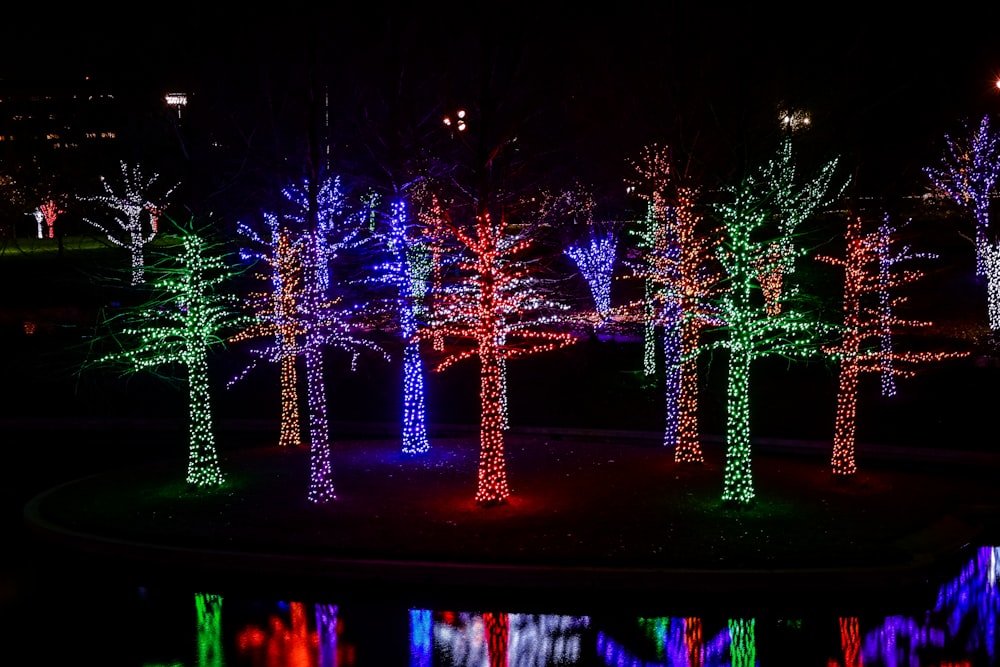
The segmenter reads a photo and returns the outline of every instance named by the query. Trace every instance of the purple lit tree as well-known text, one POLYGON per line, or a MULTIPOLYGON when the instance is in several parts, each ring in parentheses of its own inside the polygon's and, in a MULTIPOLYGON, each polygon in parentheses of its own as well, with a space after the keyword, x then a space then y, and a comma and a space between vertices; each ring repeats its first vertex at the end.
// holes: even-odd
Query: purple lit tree
POLYGON ((837 160, 826 163, 812 180, 800 182, 791 163, 790 139, 785 138, 775 158, 745 176, 740 184, 724 188, 730 197, 712 207, 723 228, 723 239, 716 252, 723 270, 725 289, 717 303, 723 337, 708 346, 728 349, 728 416, 723 501, 744 505, 750 503, 755 495, 752 475, 750 429, 750 370, 754 359, 777 355, 792 359, 805 359, 819 355, 826 336, 833 330, 832 325, 821 321, 813 314, 810 300, 790 278, 795 261, 807 252, 797 244, 797 232, 784 221, 783 212, 792 209, 797 220, 806 220, 837 197, 842 190, 830 188, 831 176, 837 160), (759 279, 773 271, 781 271, 784 277, 782 291, 764 295, 759 279))
POLYGON ((986 245, 994 242, 990 238, 990 198, 994 193, 1000 170, 1000 135, 991 129, 989 115, 982 118, 977 129, 973 130, 966 125, 962 136, 945 135, 946 148, 939 164, 924 169, 934 188, 962 208, 972 213, 975 224, 976 274, 981 276, 986 275, 986 245))
POLYGON ((348 352, 352 358, 352 369, 361 351, 368 350, 381 352, 379 346, 359 335, 358 324, 363 318, 363 306, 350 301, 356 288, 332 275, 332 266, 341 261, 344 254, 364 242, 363 233, 368 217, 368 210, 351 210, 339 178, 328 177, 319 182, 306 180, 300 185, 289 186, 282 193, 296 211, 289 217, 304 229, 299 242, 303 272, 302 288, 296 298, 296 316, 305 333, 301 338, 301 348, 305 363, 310 445, 310 479, 308 498, 312 503, 324 503, 337 498, 334 492, 324 369, 324 351, 329 348, 348 352))
POLYGON ((946 149, 939 165, 924 170, 936 190, 951 199, 954 203, 972 213, 975 225, 976 275, 985 276, 988 291, 987 302, 990 330, 1000 330, 1000 243, 992 237, 989 214, 990 200, 995 193, 997 180, 1000 175, 1000 135, 990 128, 989 116, 984 116, 980 122, 978 129, 974 131, 967 127, 961 137, 945 135, 946 149))
POLYGON ((222 292, 220 288, 240 273, 241 268, 220 243, 210 240, 207 233, 195 229, 191 223, 185 226, 175 225, 179 232, 179 248, 176 254, 165 254, 161 260, 147 267, 151 297, 139 306, 126 308, 105 318, 104 324, 112 330, 110 338, 115 349, 100 355, 93 364, 105 366, 121 366, 123 374, 164 368, 182 368, 188 388, 190 413, 187 482, 198 487, 219 486, 224 482, 215 446, 208 367, 210 352, 224 346, 227 334, 239 330, 245 323, 245 317, 239 313, 239 300, 235 294, 222 292))
POLYGON ((131 285, 135 286, 143 282, 144 253, 146 246, 157 236, 158 220, 177 184, 157 193, 158 175, 145 176, 140 167, 120 162, 121 183, 114 183, 102 176, 101 183, 105 194, 79 197, 82 201, 94 202, 102 206, 112 218, 108 221, 84 217, 85 221, 104 233, 107 239, 115 245, 126 249, 131 253, 132 267, 131 285))

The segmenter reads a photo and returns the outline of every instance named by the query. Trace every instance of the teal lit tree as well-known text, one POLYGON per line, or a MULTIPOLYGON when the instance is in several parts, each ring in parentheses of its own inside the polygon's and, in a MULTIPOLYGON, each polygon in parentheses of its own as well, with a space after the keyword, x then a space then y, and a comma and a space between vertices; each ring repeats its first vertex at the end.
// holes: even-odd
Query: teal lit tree
POLYGON ((714 213, 723 228, 722 240, 716 254, 722 268, 724 290, 717 302, 721 339, 710 341, 709 346, 728 349, 727 422, 723 501, 744 505, 750 503, 755 495, 752 472, 750 429, 750 372, 755 359, 776 355, 793 360, 817 357, 833 326, 816 318, 813 302, 790 277, 796 260, 804 256, 808 250, 797 243, 796 229, 787 223, 784 212, 794 210, 794 219, 802 221, 817 213, 840 193, 841 189, 830 189, 831 173, 836 161, 828 162, 814 179, 800 182, 796 179, 787 137, 783 142, 776 157, 745 176, 737 186, 724 188, 728 198, 712 206, 714 213), (779 271, 783 277, 781 290, 764 291, 760 278, 779 271))
POLYGON ((165 188, 159 187, 159 174, 145 175, 140 167, 120 162, 121 175, 120 182, 101 177, 101 182, 104 192, 99 195, 79 197, 82 201, 97 203, 109 218, 84 217, 85 221, 102 232, 112 244, 127 249, 131 255, 132 285, 140 285, 144 280, 145 250, 159 232, 159 221, 168 202, 177 185, 165 188))
POLYGON ((241 328, 245 321, 236 295, 221 290, 243 270, 222 243, 211 239, 207 232, 197 230, 191 224, 176 225, 179 241, 174 252, 167 252, 159 261, 147 266, 149 298, 140 305, 126 308, 107 317, 104 323, 114 332, 110 338, 115 349, 98 357, 95 364, 122 366, 124 374, 168 368, 180 368, 186 381, 189 397, 189 445, 187 482, 198 487, 219 486, 225 481, 219 463, 214 434, 209 373, 210 353, 225 346, 227 336, 241 328))

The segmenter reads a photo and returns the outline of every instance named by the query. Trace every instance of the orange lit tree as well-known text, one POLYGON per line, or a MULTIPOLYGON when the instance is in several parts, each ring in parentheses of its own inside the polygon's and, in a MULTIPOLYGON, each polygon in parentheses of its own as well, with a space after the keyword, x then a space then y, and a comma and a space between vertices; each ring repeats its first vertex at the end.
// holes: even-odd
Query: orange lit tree
POLYGON ((702 228, 703 217, 699 210, 699 191, 679 183, 681 179, 674 174, 669 149, 655 145, 647 146, 633 165, 638 176, 633 185, 637 194, 648 202, 648 210, 638 246, 639 257, 630 263, 634 277, 642 279, 645 285, 645 297, 640 303, 626 305, 615 312, 640 319, 647 333, 657 327, 663 331, 664 366, 666 397, 666 421, 664 445, 673 449, 676 462, 701 463, 705 459, 700 445, 697 413, 698 357, 701 335, 706 326, 716 321, 712 299, 716 296, 720 278, 713 256, 716 237, 702 228))
POLYGON ((230 385, 243 377, 255 367, 258 361, 277 363, 280 368, 279 382, 280 386, 279 446, 296 446, 302 443, 298 386, 298 359, 301 353, 301 342, 306 333, 304 319, 298 316, 298 299, 302 292, 302 266, 298 246, 293 239, 293 231, 280 224, 278 216, 265 213, 264 218, 269 233, 263 238, 248 224, 240 224, 239 231, 251 244, 240 252, 246 258, 253 259, 259 269, 255 276, 270 283, 263 289, 249 294, 245 303, 254 316, 252 324, 231 338, 232 343, 249 343, 253 360, 240 376, 231 381, 230 385), (263 345, 256 345, 260 341, 265 341, 263 345))
POLYGON ((906 319, 898 315, 897 309, 907 298, 891 293, 919 279, 925 274, 915 270, 894 267, 904 261, 933 255, 913 255, 908 246, 899 246, 899 230, 893 227, 887 214, 873 231, 865 231, 862 216, 853 214, 848 217, 844 256, 839 258, 826 255, 818 256, 818 260, 841 267, 844 271, 843 305, 844 323, 838 344, 824 348, 840 363, 833 449, 831 463, 833 474, 852 475, 857 471, 855 448, 857 400, 859 377, 866 373, 912 377, 917 364, 965 355, 959 352, 895 351, 890 344, 894 333, 929 326, 931 322, 906 319))

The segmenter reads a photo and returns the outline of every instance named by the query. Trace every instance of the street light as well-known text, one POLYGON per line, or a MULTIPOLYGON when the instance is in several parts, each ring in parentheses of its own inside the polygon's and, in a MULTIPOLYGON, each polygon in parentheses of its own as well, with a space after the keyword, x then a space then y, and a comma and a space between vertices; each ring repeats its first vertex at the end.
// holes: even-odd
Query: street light
POLYGON ((465 119, 466 115, 466 111, 464 109, 460 109, 456 112, 454 121, 449 115, 444 117, 443 122, 445 126, 450 127, 454 124, 455 126, 455 130, 459 132, 464 132, 467 128, 465 119))

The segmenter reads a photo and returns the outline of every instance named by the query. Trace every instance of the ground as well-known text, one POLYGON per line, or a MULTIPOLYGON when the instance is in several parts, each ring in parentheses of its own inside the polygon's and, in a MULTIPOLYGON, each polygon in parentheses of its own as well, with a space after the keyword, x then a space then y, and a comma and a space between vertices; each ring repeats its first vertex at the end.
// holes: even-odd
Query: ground
MULTIPOLYGON (((508 434, 509 481, 513 492, 507 504, 483 508, 474 502, 478 445, 473 437, 436 438, 428 455, 408 458, 399 452, 397 439, 335 442, 334 475, 337 499, 322 505, 308 503, 309 453, 303 448, 252 447, 226 451, 221 462, 228 481, 219 489, 197 489, 186 485, 183 460, 167 460, 89 477, 42 498, 33 508, 44 523, 102 538, 97 542, 42 535, 68 551, 93 551, 107 562, 125 562, 139 551, 112 547, 107 540, 167 546, 173 551, 158 560, 219 569, 279 569, 311 575, 333 563, 380 563, 380 578, 394 577, 391 563, 433 563, 480 567, 486 579, 511 566, 535 572, 587 571, 596 583, 602 571, 643 573, 641 586, 656 587, 663 572, 875 572, 885 585, 904 585, 920 574, 909 571, 898 581, 877 572, 928 566, 971 542, 1000 543, 1000 509, 995 491, 996 467, 949 461, 919 462, 887 458, 868 462, 853 478, 842 479, 830 473, 827 454, 813 443, 772 443, 753 454, 756 497, 748 507, 722 503, 723 448, 718 443, 707 443, 704 465, 676 464, 669 451, 652 441, 551 434, 508 434), (236 561, 212 558, 216 552, 279 555, 277 560, 236 561)), ((137 558, 157 560, 154 550, 137 558)))

